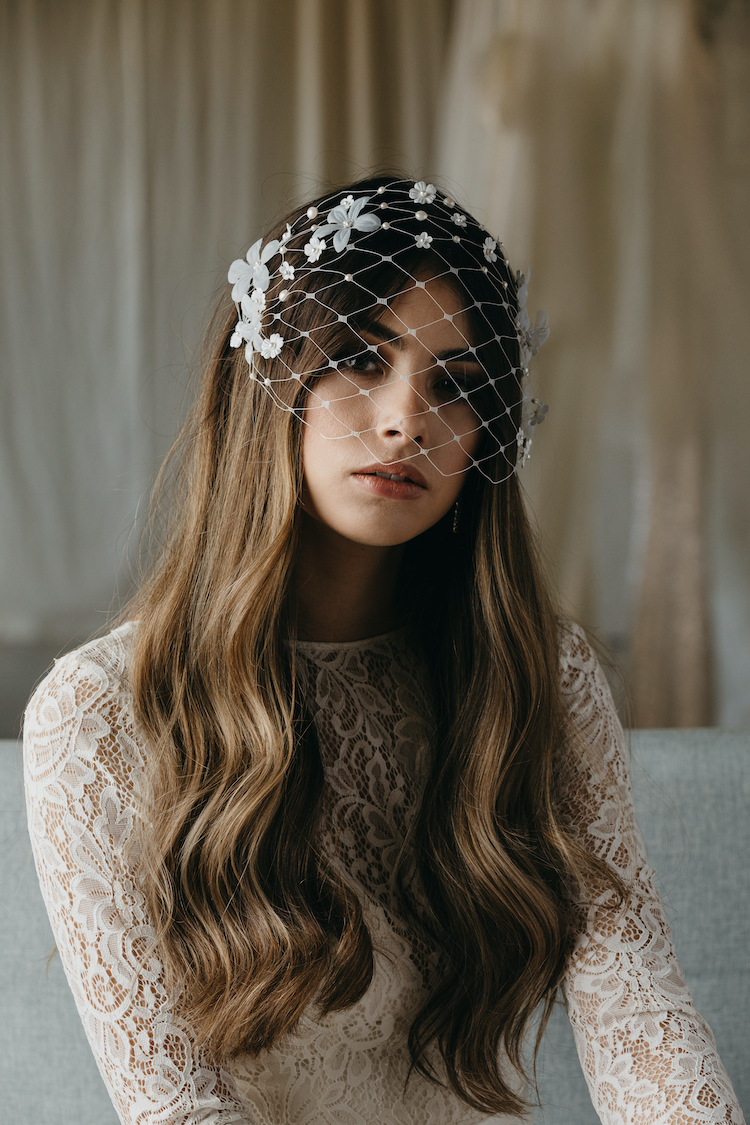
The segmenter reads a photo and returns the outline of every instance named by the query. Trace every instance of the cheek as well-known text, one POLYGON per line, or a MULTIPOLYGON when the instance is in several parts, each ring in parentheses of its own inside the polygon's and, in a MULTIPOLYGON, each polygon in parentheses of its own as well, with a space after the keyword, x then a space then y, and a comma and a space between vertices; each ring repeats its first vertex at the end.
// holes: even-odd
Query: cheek
POLYGON ((331 441, 320 432, 315 423, 308 423, 306 417, 303 431, 302 450, 302 457, 303 475, 305 486, 308 490, 315 489, 316 485, 324 480, 326 476, 326 469, 330 466, 331 452, 331 441))
POLYGON ((470 466, 475 455, 479 449, 484 431, 482 421, 473 411, 455 411, 451 417, 439 416, 433 428, 431 450, 428 454, 429 459, 443 475, 463 474, 470 466))
POLYGON ((354 432, 363 432, 372 426, 372 420, 368 415, 367 407, 371 405, 365 395, 361 396, 356 387, 342 376, 331 374, 318 381, 308 392, 305 399, 304 418, 307 428, 330 440, 349 436, 354 432))

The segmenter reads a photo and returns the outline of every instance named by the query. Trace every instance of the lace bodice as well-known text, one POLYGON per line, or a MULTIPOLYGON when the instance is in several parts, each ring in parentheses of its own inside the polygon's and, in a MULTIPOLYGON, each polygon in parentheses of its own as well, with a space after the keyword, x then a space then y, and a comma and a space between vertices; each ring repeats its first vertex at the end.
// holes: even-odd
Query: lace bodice
MULTIPOLYGON (((483 1119, 448 1090, 413 1075, 405 1090, 408 1063, 406 1036, 430 967, 431 951, 420 946, 401 917, 390 877, 417 798, 431 739, 422 672, 403 633, 350 644, 301 644, 298 651, 308 698, 318 731, 327 785, 321 842, 359 888, 376 952, 374 981, 359 1004, 320 1020, 308 1012, 293 1038, 255 1059, 244 1057, 225 1068, 211 1068, 195 1047, 191 1029, 171 1008, 157 956, 146 954, 153 931, 132 865, 136 859, 130 841, 138 814, 135 792, 147 751, 134 726, 126 672, 134 625, 130 623, 58 661, 29 703, 25 727, 25 772, 30 831, 40 882, 64 968, 95 1057, 123 1123, 175 1125, 471 1125, 483 1119)), ((693 1006, 675 957, 634 818, 621 732, 605 682, 582 632, 571 628, 560 660, 564 693, 583 740, 560 773, 570 820, 590 848, 634 882, 629 910, 615 923, 604 899, 588 907, 565 977, 565 999, 594 1103, 604 1123, 741 1123, 743 1119, 710 1033, 693 1006)))

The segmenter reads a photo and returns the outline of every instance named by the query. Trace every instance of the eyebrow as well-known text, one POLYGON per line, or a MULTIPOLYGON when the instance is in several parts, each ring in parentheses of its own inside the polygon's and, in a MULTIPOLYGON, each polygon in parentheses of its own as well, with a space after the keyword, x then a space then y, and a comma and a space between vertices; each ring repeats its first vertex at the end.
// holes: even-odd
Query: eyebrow
MULTIPOLYGON (((374 320, 356 325, 355 330, 360 336, 368 335, 375 338, 380 343, 386 343, 401 351, 406 345, 406 339, 407 333, 398 334, 387 328, 378 321, 374 320)), ((435 358, 447 362, 458 359, 482 367, 481 363, 475 354, 471 352, 469 348, 445 349, 435 354, 435 358)))

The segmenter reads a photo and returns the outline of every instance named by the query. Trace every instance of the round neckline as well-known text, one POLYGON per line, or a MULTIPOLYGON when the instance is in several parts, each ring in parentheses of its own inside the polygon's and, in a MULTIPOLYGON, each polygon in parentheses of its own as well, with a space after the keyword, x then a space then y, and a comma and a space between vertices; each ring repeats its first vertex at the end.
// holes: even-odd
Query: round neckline
MULTIPOLYGON (((301 652, 354 650, 361 650, 381 644, 393 643, 405 638, 409 631, 409 625, 404 625, 395 629, 369 637, 350 641, 336 641, 296 640, 294 644, 296 649, 301 652)), ((138 619, 132 619, 123 623, 113 631, 125 636, 138 626, 138 619)))
POLYGON ((303 652, 337 651, 350 650, 355 651, 370 648, 383 643, 391 643, 405 637, 408 631, 409 626, 402 626, 397 629, 373 636, 351 641, 332 641, 298 640, 294 642, 296 650, 303 652))

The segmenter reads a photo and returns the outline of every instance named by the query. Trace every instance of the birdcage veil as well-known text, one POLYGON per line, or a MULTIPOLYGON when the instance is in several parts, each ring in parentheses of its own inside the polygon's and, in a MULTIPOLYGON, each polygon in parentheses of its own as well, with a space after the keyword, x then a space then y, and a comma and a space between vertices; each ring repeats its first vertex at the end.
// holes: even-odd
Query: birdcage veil
MULTIPOLYGON (((257 380, 280 408, 291 411, 332 441, 357 439, 375 457, 374 428, 389 408, 387 388, 395 379, 408 378, 415 389, 410 410, 430 422, 424 427, 430 438, 409 452, 410 461, 418 453, 446 476, 441 450, 454 441, 471 448, 469 463, 495 483, 505 479, 528 459, 534 427, 542 421, 548 408, 530 392, 529 360, 548 336, 546 312, 540 311, 532 328, 526 309, 528 277, 512 271, 502 245, 450 196, 425 181, 379 178, 325 196, 299 211, 277 236, 255 241, 244 258, 232 262, 228 276, 239 317, 230 341, 233 348, 244 347, 249 378, 257 380), (448 354, 425 354, 423 370, 400 375, 383 360, 380 334, 375 329, 386 308, 398 311, 398 296, 416 287, 432 294, 440 282, 449 286, 455 297, 449 312, 434 300, 435 319, 450 319, 462 342, 448 354), (335 394, 325 377, 336 371, 335 394)), ((400 332, 391 330, 389 340, 397 347, 400 332)), ((404 337, 415 329, 403 327, 404 337)))

